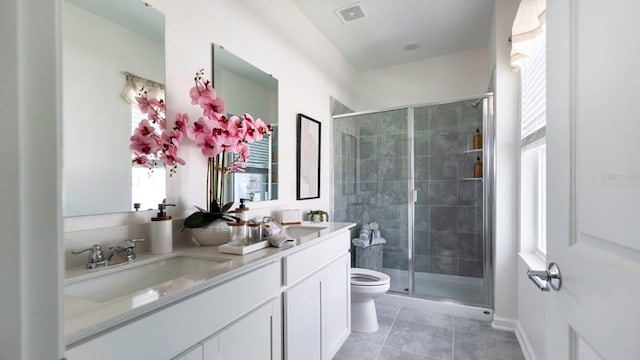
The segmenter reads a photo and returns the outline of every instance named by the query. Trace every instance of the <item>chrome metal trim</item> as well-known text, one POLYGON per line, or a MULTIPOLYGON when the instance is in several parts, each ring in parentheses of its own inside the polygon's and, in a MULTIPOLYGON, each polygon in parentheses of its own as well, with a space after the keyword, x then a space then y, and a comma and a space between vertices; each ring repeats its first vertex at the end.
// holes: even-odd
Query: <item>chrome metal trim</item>
POLYGON ((415 197, 416 192, 415 183, 415 165, 414 142, 414 119, 415 121, 414 107, 407 108, 407 145, 408 177, 407 181, 408 191, 407 218, 408 264, 408 294, 412 296, 415 292, 414 283, 415 285, 415 234, 414 230, 415 218, 415 203, 417 199, 415 197))
POLYGON ((493 308, 494 306, 494 264, 495 250, 494 246, 495 240, 495 176, 496 172, 495 155, 495 118, 494 114, 495 98, 493 94, 489 94, 483 101, 483 139, 484 143, 483 160, 484 175, 483 188, 483 248, 484 252, 483 263, 483 293, 484 305, 493 308))
POLYGON ((390 111, 399 110, 410 108, 414 108, 446 104, 459 102, 476 100, 490 96, 493 96, 494 93, 488 92, 486 93, 477 95, 477 96, 466 97, 450 100, 436 101, 425 103, 420 103, 393 107, 378 109, 363 111, 349 113, 336 115, 332 116, 333 119, 338 119, 348 117, 378 113, 390 111))

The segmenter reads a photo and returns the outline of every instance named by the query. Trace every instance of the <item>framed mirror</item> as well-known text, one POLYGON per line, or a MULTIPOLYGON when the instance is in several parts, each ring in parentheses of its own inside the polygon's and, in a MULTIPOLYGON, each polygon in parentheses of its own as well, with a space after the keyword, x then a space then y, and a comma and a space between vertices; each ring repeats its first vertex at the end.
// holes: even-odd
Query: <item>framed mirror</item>
POLYGON ((135 103, 127 102, 123 91, 127 82, 126 73, 135 74, 136 78, 163 87, 165 76, 164 53, 164 15, 139 0, 64 0, 62 4, 63 152, 63 214, 68 217, 133 211, 137 202, 141 210, 155 208, 166 196, 165 184, 166 176, 164 167, 149 169, 132 166, 132 156, 129 149, 130 137, 141 116, 135 103))
POLYGON ((320 174, 321 126, 321 122, 303 114, 297 114, 297 185, 296 200, 316 199, 320 197, 320 174))
POLYGON ((250 157, 245 171, 233 173, 227 178, 225 186, 225 202, 232 201, 238 205, 240 199, 248 199, 252 202, 274 200, 278 198, 278 80, 230 52, 220 45, 212 44, 213 69, 212 82, 217 94, 225 101, 227 116, 236 115, 241 117, 245 113, 250 113, 254 118, 260 118, 266 123, 272 125, 273 130, 271 135, 258 142, 250 143, 250 157))

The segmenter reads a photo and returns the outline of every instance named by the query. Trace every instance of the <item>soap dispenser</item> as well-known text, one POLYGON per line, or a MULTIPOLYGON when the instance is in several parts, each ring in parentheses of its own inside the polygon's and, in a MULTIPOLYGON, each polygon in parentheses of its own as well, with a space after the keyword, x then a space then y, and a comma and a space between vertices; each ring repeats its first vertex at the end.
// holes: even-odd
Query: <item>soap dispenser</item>
POLYGON ((173 204, 167 204, 165 199, 162 203, 158 204, 158 211, 157 216, 151 218, 151 254, 166 254, 172 252, 172 217, 166 214, 166 207, 171 206, 176 206, 173 204))
POLYGON ((236 217, 237 217, 242 221, 248 221, 248 214, 249 208, 245 206, 245 201, 249 200, 250 201, 249 199, 241 198, 240 201, 240 205, 235 210, 236 217))
POLYGON ((475 133, 472 139, 472 149, 482 149, 483 147, 483 142, 482 133, 481 133, 479 128, 477 128, 475 133))
POLYGON ((473 177, 476 178, 482 178, 483 176, 483 166, 480 157, 477 157, 477 159, 473 166, 473 177))

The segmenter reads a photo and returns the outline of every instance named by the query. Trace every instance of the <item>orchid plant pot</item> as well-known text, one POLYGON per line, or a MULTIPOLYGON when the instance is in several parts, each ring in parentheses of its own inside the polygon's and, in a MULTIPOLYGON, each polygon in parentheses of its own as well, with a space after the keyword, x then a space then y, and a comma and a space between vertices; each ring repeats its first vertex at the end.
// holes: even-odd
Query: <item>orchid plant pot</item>
POLYGON ((228 243, 231 239, 232 230, 228 225, 226 219, 218 219, 203 227, 195 228, 191 229, 193 239, 201 246, 215 246, 228 243))

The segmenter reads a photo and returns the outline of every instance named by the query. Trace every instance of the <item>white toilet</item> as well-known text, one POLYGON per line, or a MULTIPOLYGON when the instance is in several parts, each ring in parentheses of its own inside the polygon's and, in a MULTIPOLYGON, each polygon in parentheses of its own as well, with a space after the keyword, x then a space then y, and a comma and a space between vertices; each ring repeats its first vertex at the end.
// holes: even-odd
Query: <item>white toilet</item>
POLYGON ((351 268, 351 326, 353 332, 369 333, 378 331, 378 324, 375 305, 374 298, 383 294, 390 289, 390 280, 389 276, 383 273, 367 269, 359 268, 351 268))

